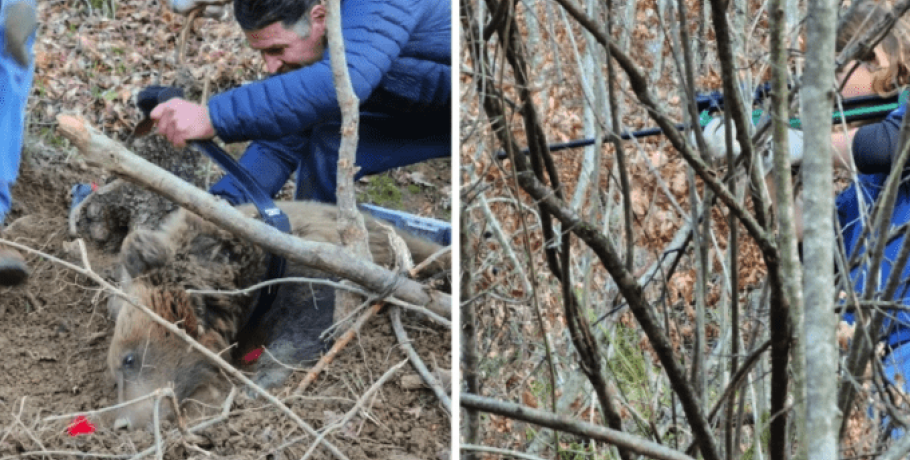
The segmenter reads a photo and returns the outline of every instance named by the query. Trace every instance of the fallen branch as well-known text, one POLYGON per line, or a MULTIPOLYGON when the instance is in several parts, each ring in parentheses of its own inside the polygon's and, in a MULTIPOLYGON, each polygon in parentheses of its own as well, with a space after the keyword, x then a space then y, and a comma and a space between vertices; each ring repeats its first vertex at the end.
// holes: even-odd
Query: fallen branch
MULTIPOLYGON (((156 192, 234 234, 257 244, 273 253, 302 264, 355 282, 376 292, 383 292, 398 275, 377 265, 365 262, 338 246, 307 241, 285 234, 261 221, 245 218, 240 211, 134 154, 122 145, 96 130, 81 118, 61 114, 57 118, 60 133, 74 144, 85 157, 88 163, 105 168, 156 192)), ((407 302, 424 307, 443 317, 451 318, 451 296, 438 291, 427 290, 425 286, 413 280, 404 279, 395 284, 392 294, 407 302)))
POLYGON ((513 419, 520 420, 557 430, 576 434, 599 441, 608 443, 635 453, 651 458, 665 460, 695 460, 690 456, 644 438, 615 430, 602 426, 592 424, 519 405, 463 392, 460 396, 462 407, 475 409, 504 416, 513 419))
POLYGON ((452 410, 451 401, 440 383, 435 379, 414 349, 401 323, 400 310, 398 306, 393 306, 389 312, 392 323, 393 329, 400 345, 404 348, 414 368, 420 375, 426 384, 431 388, 446 410, 451 416, 452 410))
MULTIPOLYGON (((411 391, 412 390, 427 389, 432 388, 425 383, 422 376, 417 373, 403 375, 400 379, 399 385, 402 389, 411 391)), ((450 391, 452 379, 451 371, 443 368, 438 368, 431 372, 434 376, 447 391, 450 391)))

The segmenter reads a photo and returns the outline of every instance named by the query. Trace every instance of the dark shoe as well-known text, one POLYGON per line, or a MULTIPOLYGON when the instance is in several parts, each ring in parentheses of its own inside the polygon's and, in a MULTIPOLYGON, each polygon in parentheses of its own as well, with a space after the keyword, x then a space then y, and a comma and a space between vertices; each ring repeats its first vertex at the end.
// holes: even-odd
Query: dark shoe
POLYGON ((24 0, 11 5, 8 10, 5 26, 6 52, 12 56, 22 67, 27 67, 29 63, 29 49, 27 43, 28 38, 33 34, 37 27, 37 18, 35 5, 24 0))
POLYGON ((21 284, 26 281, 29 275, 29 270, 23 257, 18 251, 10 248, 0 248, 0 286, 13 286, 21 284))

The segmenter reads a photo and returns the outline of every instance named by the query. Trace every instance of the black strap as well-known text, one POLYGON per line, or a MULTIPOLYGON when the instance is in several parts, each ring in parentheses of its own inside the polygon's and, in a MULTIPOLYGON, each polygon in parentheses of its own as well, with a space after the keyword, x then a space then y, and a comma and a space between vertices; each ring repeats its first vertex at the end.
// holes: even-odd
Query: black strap
POLYGON ((251 174, 212 141, 191 141, 189 145, 199 150, 221 166, 227 172, 233 176, 241 189, 256 207, 265 222, 285 233, 289 233, 291 229, 287 215, 275 205, 270 196, 262 190, 251 174))
MULTIPOLYGON (((249 199, 253 202, 264 222, 285 233, 290 233, 290 223, 288 217, 258 185, 248 171, 242 167, 231 157, 212 141, 191 141, 189 145, 200 150, 221 166, 226 171, 235 177, 237 183, 249 199)), ((257 329, 262 318, 271 308, 277 296, 280 285, 274 285, 260 289, 258 302, 236 337, 239 340, 247 341, 257 329)), ((286 258, 270 253, 267 271, 263 281, 282 278, 286 268, 286 258)))

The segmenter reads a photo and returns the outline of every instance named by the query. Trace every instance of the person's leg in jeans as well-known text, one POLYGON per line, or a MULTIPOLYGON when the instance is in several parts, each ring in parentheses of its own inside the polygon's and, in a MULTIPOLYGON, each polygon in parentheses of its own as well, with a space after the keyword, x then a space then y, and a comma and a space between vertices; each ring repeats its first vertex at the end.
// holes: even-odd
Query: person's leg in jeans
MULTIPOLYGON (((34 66, 32 54, 36 24, 36 6, 33 0, 0 0, 0 139, 4 139, 0 144, 0 223, 4 220, 12 204, 10 189, 18 174, 22 145, 26 104, 31 85, 34 66)), ((28 269, 20 253, 10 248, 0 247, 0 285, 10 285, 22 283, 28 277, 28 269)))
MULTIPOLYGON (((362 112, 360 116, 359 134, 356 164, 360 167, 355 179, 368 175, 381 173, 397 167, 405 166, 435 158, 451 156, 451 127, 449 116, 391 115, 362 112)), ((340 143, 340 120, 318 124, 312 131, 308 151, 302 160, 298 170, 295 200, 309 200, 336 203, 336 186, 338 151, 340 143)))

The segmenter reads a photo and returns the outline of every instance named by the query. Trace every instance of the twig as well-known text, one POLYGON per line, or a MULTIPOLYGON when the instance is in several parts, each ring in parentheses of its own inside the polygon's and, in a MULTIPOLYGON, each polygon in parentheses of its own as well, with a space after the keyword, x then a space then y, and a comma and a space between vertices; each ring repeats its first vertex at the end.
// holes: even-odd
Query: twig
POLYGON ((689 456, 644 438, 598 425, 591 424, 520 405, 463 392, 460 396, 462 407, 472 408, 554 429, 573 433, 599 441, 609 443, 641 455, 656 459, 667 460, 695 460, 689 456))
POLYGON ((47 417, 41 420, 46 423, 60 420, 71 419, 79 416, 92 417, 108 412, 132 405, 145 400, 157 397, 160 391, 170 389, 168 388, 161 388, 149 394, 121 403, 101 409, 89 411, 77 412, 61 415, 47 417))
POLYGON ((542 458, 521 452, 511 450, 479 445, 473 444, 466 444, 462 443, 460 447, 462 451, 474 451, 497 454, 507 457, 512 457, 530 460, 543 460, 542 458))
POLYGON ((410 276, 416 278, 424 270, 434 263, 439 259, 447 254, 451 253, 451 246, 446 246, 441 249, 430 256, 423 261, 412 268, 409 271, 410 276))
POLYGON ((312 454, 319 442, 333 430, 343 427, 363 406, 370 397, 380 388, 402 367, 409 361, 405 359, 388 370, 359 398, 355 406, 344 415, 341 420, 325 428, 316 440, 307 451, 301 460, 307 460, 312 454))
POLYGON ((160 394, 156 394, 155 400, 153 406, 154 442, 154 444, 157 460, 163 460, 163 454, 160 421, 160 394))
POLYGON ((132 455, 126 454, 100 454, 87 452, 73 451, 52 451, 44 450, 42 451, 25 452, 12 456, 0 457, 0 460, 11 460, 25 457, 48 456, 68 456, 86 458, 113 459, 128 459, 132 457, 132 455))
POLYGON ((185 66, 186 50, 186 45, 190 29, 192 29, 192 25, 194 21, 207 6, 207 4, 202 4, 189 11, 186 22, 182 28, 179 34, 177 50, 177 62, 180 67, 185 66))
POLYGON ((26 435, 39 447, 43 450, 47 450, 45 446, 34 435, 29 429, 22 421, 22 415, 25 405, 26 397, 23 397, 22 402, 20 406, 20 410, 16 418, 16 423, 20 425, 23 429, 26 435))
POLYGON ((330 364, 337 355, 351 340, 360 330, 362 326, 382 308, 383 304, 381 302, 373 305, 370 309, 366 310, 350 328, 337 340, 333 346, 308 373, 293 392, 294 397, 302 394, 307 388, 318 376, 322 370, 330 364))
POLYGON ((88 270, 92 270, 90 262, 88 256, 86 247, 83 239, 79 237, 76 241, 79 248, 81 257, 84 264, 84 267, 88 270))
MULTIPOLYGON (((288 278, 275 279, 261 282, 244 289, 226 290, 211 290, 189 289, 186 292, 190 294, 205 295, 243 295, 253 293, 264 287, 280 284, 289 283, 308 283, 329 286, 338 289, 344 289, 365 296, 373 295, 370 291, 364 290, 350 284, 341 283, 326 279, 311 278, 303 277, 286 277, 288 278)), ((393 297, 386 297, 383 301, 393 304, 425 316, 440 325, 451 328, 451 321, 441 316, 426 308, 416 305, 408 303, 400 299, 393 297)))
POLYGON ((447 413, 452 414, 451 401, 443 388, 430 372, 420 358, 414 349, 401 323, 400 310, 397 306, 393 306, 389 312, 392 322, 393 329, 400 345, 404 348, 414 368, 420 375, 424 381, 433 391, 437 397, 442 403, 447 413))
MULTIPOLYGON (((91 279, 114 295, 118 296, 134 307, 139 309, 147 315, 155 322, 176 336, 182 339, 193 349, 202 354, 211 362, 258 393, 289 417, 309 434, 316 436, 316 431, 282 402, 231 365, 218 355, 200 344, 175 325, 163 319, 154 312, 140 302, 137 298, 128 295, 108 282, 98 274, 32 248, 4 239, 0 239, 0 244, 4 244, 28 253, 38 255, 79 273, 91 279)), ((346 456, 336 447, 327 442, 323 441, 329 449, 337 458, 347 460, 346 456)))

